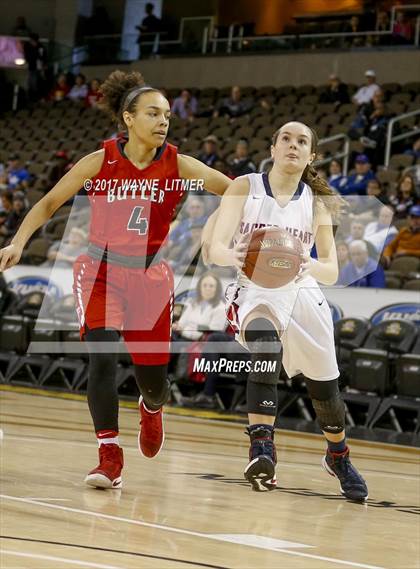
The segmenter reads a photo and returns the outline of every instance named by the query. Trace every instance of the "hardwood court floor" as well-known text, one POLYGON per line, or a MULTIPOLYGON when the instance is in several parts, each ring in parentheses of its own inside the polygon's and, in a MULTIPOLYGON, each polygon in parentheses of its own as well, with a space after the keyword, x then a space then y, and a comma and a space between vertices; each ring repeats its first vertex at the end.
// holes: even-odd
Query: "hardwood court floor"
POLYGON ((338 494, 338 484, 319 467, 324 445, 320 436, 278 430, 276 437, 279 457, 277 472, 279 489, 268 493, 253 493, 243 481, 242 472, 246 463, 247 440, 240 425, 166 413, 166 442, 162 452, 154 461, 142 458, 136 448, 137 414, 133 409, 121 409, 121 442, 124 447, 126 464, 122 490, 104 491, 84 487, 83 479, 87 471, 96 466, 97 446, 92 434, 86 403, 82 401, 31 395, 2 390, 0 412, 4 434, 1 465, 0 567, 4 569, 19 568, 185 568, 189 567, 240 568, 325 569, 345 567, 403 569, 419 567, 420 505, 420 453, 415 449, 354 441, 351 445, 353 459, 366 478, 370 489, 370 497, 366 505, 348 502, 338 494))

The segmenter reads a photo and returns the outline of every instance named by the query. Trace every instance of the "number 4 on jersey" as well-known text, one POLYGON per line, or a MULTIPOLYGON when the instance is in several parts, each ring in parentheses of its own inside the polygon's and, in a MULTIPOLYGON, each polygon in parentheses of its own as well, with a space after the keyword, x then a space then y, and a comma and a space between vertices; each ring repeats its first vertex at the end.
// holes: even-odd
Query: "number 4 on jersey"
POLYGON ((148 221, 146 217, 141 217, 142 212, 144 208, 143 206, 136 206, 133 210, 131 215, 127 226, 127 230, 137 231, 139 235, 145 235, 148 231, 148 221))

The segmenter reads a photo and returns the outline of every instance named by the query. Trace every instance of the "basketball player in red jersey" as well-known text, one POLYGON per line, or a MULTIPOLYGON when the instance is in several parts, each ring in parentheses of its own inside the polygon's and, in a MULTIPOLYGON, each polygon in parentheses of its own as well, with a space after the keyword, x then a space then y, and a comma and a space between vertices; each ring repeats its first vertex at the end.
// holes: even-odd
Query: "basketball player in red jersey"
POLYGON ((162 407, 169 395, 169 383, 167 379, 173 290, 173 278, 170 268, 162 259, 159 251, 167 235, 175 209, 184 193, 173 189, 177 179, 203 180, 205 189, 221 196, 231 181, 226 176, 191 157, 179 154, 176 147, 166 142, 170 115, 170 104, 159 90, 145 86, 141 73, 114 71, 101 86, 103 97, 101 106, 113 120, 127 129, 127 134, 104 142, 103 148, 82 158, 27 215, 11 243, 0 251, 0 270, 4 270, 18 263, 25 245, 33 233, 47 221, 59 207, 77 193, 82 186, 88 187, 91 210, 91 222, 88 252, 78 258, 74 266, 74 290, 82 340, 86 340, 89 353, 88 403, 99 445, 99 465, 87 475, 85 482, 91 486, 105 488, 120 488, 122 484, 123 453, 118 441, 118 395, 116 382, 117 354, 116 344, 122 334, 134 365, 136 379, 141 395, 139 403, 140 420, 139 449, 144 456, 152 458, 158 454, 164 441, 162 407))

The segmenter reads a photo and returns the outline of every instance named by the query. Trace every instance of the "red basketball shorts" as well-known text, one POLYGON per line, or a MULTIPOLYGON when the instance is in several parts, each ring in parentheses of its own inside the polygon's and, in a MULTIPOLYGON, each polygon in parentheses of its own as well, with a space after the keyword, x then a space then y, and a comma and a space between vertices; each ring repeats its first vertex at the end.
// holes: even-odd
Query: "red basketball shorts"
POLYGON ((164 364, 169 361, 171 324, 173 307, 173 275, 169 266, 163 261, 146 269, 131 268, 100 261, 82 253, 74 264, 74 282, 73 289, 80 329, 81 340, 88 329, 103 328, 112 328, 121 332, 134 364, 152 365, 164 364))

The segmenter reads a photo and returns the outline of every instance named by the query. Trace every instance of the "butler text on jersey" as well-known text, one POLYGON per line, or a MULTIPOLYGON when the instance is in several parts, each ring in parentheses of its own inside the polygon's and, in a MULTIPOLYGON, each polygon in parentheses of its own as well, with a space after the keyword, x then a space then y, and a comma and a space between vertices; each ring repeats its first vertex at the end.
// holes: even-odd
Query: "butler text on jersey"
POLYGON ((88 192, 106 195, 108 204, 116 200, 139 199, 160 203, 164 202, 165 192, 204 191, 204 179, 183 179, 179 178, 162 180, 158 179, 134 179, 104 178, 96 178, 93 180, 87 179, 84 183, 84 189, 88 192))

